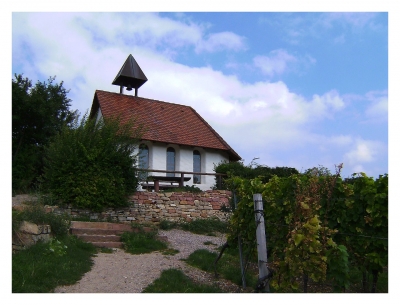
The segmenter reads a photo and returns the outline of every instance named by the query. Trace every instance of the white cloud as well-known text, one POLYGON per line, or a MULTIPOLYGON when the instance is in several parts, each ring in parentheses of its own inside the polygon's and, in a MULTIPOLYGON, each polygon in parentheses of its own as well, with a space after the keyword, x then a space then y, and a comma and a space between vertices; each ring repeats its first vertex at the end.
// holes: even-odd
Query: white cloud
POLYGON ((328 141, 335 145, 342 146, 348 145, 352 143, 353 141, 352 137, 348 135, 340 135, 336 136, 332 136, 328 141))
POLYGON ((235 34, 231 32, 222 32, 220 33, 211 34, 206 40, 199 40, 196 45, 196 52, 200 53, 201 52, 213 52, 226 49, 227 50, 232 50, 239 51, 245 49, 244 38, 235 34))
POLYGON ((332 90, 322 95, 322 96, 318 95, 314 95, 312 99, 311 103, 308 104, 307 110, 310 115, 316 119, 321 119, 325 117, 327 118, 331 118, 334 112, 342 110, 345 106, 343 99, 336 90, 332 90))
POLYGON ((365 140, 360 138, 354 140, 354 142, 351 146, 350 150, 344 154, 344 163, 349 166, 352 170, 352 172, 358 172, 363 171, 363 167, 364 167, 366 163, 370 163, 375 162, 378 156, 382 156, 382 154, 386 152, 383 143, 376 141, 365 140))
POLYGON ((286 50, 279 49, 278 50, 274 50, 270 52, 269 56, 256 56, 253 60, 254 65, 260 69, 266 75, 271 77, 277 74, 282 74, 287 70, 289 62, 296 62, 297 60, 296 58, 285 51, 286 50))
POLYGON ((335 44, 344 44, 346 42, 345 35, 343 34, 339 36, 338 36, 335 38, 333 40, 335 44))
POLYGON ((370 101, 370 105, 366 109, 365 113, 368 118, 380 120, 387 120, 388 118, 388 100, 387 91, 382 91, 384 92, 370 92, 366 94, 367 99, 370 101))
POLYGON ((321 15, 322 18, 320 19, 322 24, 328 27, 332 27, 335 23, 339 23, 345 25, 350 25, 356 28, 360 28, 365 26, 369 24, 373 21, 377 14, 373 13, 358 12, 354 13, 334 13, 324 14, 321 15))

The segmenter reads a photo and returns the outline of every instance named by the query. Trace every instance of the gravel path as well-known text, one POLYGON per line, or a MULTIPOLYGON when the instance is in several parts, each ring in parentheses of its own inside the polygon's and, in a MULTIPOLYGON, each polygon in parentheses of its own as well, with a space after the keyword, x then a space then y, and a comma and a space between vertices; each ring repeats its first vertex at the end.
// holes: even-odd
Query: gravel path
POLYGON ((192 267, 179 259, 186 258, 197 249, 203 248, 215 251, 216 247, 220 246, 226 242, 226 238, 222 235, 216 237, 199 235, 184 231, 175 229, 168 231, 160 231, 159 236, 167 236, 171 248, 179 250, 179 253, 169 256, 156 252, 148 254, 133 255, 125 252, 121 249, 117 249, 112 253, 98 253, 94 260, 94 264, 91 270, 85 274, 81 280, 74 285, 57 287, 53 292, 60 293, 139 293, 156 279, 160 277, 162 271, 166 269, 173 268, 179 269, 198 283, 205 283, 219 287, 225 292, 242 292, 240 287, 226 280, 216 280, 213 275, 192 267), (216 245, 203 245, 207 241, 209 241, 216 245))
MULTIPOLYGON (((225 292, 244 292, 242 288, 228 281, 221 279, 215 279, 214 275, 190 266, 181 260, 188 257, 194 251, 202 248, 217 252, 216 248, 222 245, 226 242, 226 237, 222 235, 216 237, 210 236, 199 235, 176 229, 168 231, 159 231, 160 236, 168 237, 169 247, 180 251, 174 255, 166 255, 156 252, 148 254, 132 255, 121 249, 116 249, 111 253, 99 253, 93 258, 94 264, 89 272, 83 275, 82 279, 74 285, 57 287, 54 291, 56 293, 139 293, 156 279, 160 277, 162 271, 167 269, 174 268, 182 270, 188 276, 196 282, 212 285, 219 288, 225 292), (211 242, 211 245, 203 245, 207 241, 211 242)), ((34 201, 36 199, 30 195, 18 195, 12 198, 12 207, 18 209, 24 209, 24 202, 34 201)))

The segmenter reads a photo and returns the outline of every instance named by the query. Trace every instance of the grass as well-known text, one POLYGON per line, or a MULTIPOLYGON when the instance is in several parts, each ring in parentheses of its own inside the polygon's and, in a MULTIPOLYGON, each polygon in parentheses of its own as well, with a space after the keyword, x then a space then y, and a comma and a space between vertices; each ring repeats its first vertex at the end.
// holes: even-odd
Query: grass
POLYGON ((168 255, 172 256, 180 252, 178 251, 180 250, 173 249, 171 248, 167 248, 169 249, 161 250, 161 253, 164 255, 168 255))
POLYGON ((194 282, 181 271, 176 269, 169 269, 162 272, 161 276, 143 290, 144 293, 219 293, 224 292, 217 287, 202 284, 198 284, 194 282))
POLYGON ((162 220, 159 225, 160 229, 164 230, 168 230, 176 228, 191 232, 197 234, 201 234, 211 236, 216 236, 215 232, 224 233, 228 233, 228 227, 227 223, 220 220, 216 218, 210 219, 196 219, 190 222, 173 222, 166 220, 162 220))
POLYGON ((84 273, 88 272, 93 264, 92 256, 98 251, 93 245, 82 241, 73 236, 67 236, 63 238, 49 243, 39 242, 27 249, 12 255, 12 293, 43 293, 50 292, 59 285, 70 285, 80 280, 84 273))
POLYGON ((157 232, 155 231, 151 232, 140 232, 136 233, 128 232, 124 232, 121 236, 121 241, 123 242, 125 251, 132 254, 136 254, 149 253, 155 251, 159 251, 169 249, 166 243, 162 241, 156 239, 157 232))
POLYGON ((169 230, 177 228, 179 228, 179 226, 178 222, 174 222, 162 219, 159 224, 159 228, 162 230, 169 230))
POLYGON ((115 251, 111 248, 102 247, 97 250, 101 253, 112 253, 115 251))
MULTIPOLYGON (((221 275, 225 279, 229 280, 238 285, 242 285, 241 271, 240 266, 239 255, 233 255, 228 252, 224 252, 217 264, 217 273, 221 275)), ((214 263, 218 255, 218 254, 205 249, 199 249, 192 253, 185 261, 190 265, 198 268, 204 271, 210 272, 214 273, 214 263)), ((254 287, 257 282, 257 274, 248 270, 245 276, 247 286, 254 287)))

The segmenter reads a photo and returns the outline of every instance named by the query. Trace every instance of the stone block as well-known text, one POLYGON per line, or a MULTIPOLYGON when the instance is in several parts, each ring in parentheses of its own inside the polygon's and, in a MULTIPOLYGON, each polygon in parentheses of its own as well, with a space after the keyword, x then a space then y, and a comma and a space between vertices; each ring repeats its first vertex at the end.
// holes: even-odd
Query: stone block
POLYGON ((50 225, 38 225, 38 228, 41 234, 49 234, 51 233, 51 229, 50 225))
POLYGON ((20 232, 30 234, 39 234, 41 233, 37 225, 33 223, 27 221, 23 221, 21 224, 20 228, 20 232))
POLYGON ((38 235, 32 235, 32 239, 34 243, 38 242, 39 240, 45 242, 49 242, 51 238, 50 235, 51 234, 40 234, 38 235))

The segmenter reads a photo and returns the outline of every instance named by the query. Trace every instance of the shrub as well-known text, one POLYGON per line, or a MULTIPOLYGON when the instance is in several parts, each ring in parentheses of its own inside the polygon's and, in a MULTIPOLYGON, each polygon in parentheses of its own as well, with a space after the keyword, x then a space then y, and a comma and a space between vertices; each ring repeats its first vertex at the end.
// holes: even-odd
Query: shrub
POLYGON ((133 128, 133 122, 122 124, 116 119, 109 119, 106 123, 101 120, 96 122, 85 115, 80 121, 76 118, 73 128, 65 128, 54 140, 45 151, 45 169, 42 181, 45 188, 61 201, 74 207, 88 209, 99 212, 105 207, 119 207, 128 205, 127 196, 137 189, 138 181, 136 174, 136 161, 133 153, 139 138, 141 128, 133 128))

